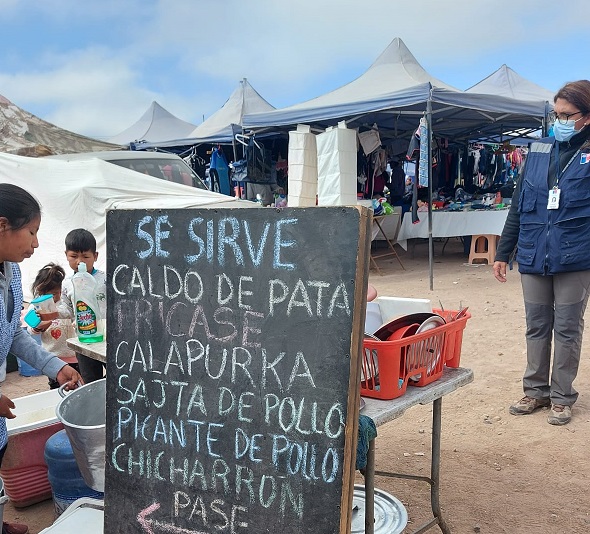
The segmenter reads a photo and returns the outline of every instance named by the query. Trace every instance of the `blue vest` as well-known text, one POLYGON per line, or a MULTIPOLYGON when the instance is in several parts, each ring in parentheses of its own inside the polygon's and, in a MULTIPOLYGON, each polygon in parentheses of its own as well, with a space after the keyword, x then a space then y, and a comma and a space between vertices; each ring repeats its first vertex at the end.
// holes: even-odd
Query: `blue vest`
POLYGON ((551 154, 555 140, 551 137, 532 143, 527 159, 525 171, 522 180, 519 202, 520 226, 516 259, 521 273, 553 275, 562 272, 590 270, 590 149, 586 148, 576 153, 568 166, 563 170, 558 183, 560 194, 559 209, 547 210, 549 190, 547 181, 551 154))

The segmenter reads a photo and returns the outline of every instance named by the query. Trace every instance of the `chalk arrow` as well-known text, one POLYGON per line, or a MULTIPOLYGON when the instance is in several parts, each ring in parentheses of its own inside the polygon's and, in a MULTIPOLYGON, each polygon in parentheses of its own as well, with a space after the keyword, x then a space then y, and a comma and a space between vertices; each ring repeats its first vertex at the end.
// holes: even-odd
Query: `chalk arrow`
POLYGON ((147 516, 148 516, 153 512, 160 508, 160 503, 154 503, 143 510, 138 514, 137 519, 140 524, 144 530, 148 534, 155 534, 151 528, 151 521, 147 520, 147 516))
POLYGON ((151 514, 160 508, 160 503, 154 503, 147 507, 138 514, 137 519, 146 534, 155 534, 155 532, 162 532, 168 534, 208 534, 205 532, 181 528, 175 525, 154 520, 148 518, 151 514))

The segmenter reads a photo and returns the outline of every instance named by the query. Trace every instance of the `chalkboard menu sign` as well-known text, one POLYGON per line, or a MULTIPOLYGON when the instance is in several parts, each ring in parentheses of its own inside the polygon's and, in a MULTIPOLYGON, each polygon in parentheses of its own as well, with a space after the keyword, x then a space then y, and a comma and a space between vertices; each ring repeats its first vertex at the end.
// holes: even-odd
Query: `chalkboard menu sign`
POLYGON ((364 208, 254 208, 151 210, 113 210, 107 215, 107 250, 108 292, 105 533, 137 533, 344 533, 349 531, 358 425, 360 355, 365 309, 371 212, 364 208))

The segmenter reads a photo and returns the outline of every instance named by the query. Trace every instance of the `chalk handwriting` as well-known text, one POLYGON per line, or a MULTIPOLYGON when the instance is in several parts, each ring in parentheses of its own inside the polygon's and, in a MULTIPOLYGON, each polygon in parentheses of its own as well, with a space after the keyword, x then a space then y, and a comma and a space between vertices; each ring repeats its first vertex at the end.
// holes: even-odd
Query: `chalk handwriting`
POLYGON ((332 495, 343 479, 347 417, 346 382, 350 364, 349 331, 354 309, 354 275, 326 261, 323 269, 313 270, 326 245, 306 238, 311 226, 296 211, 252 217, 247 209, 197 211, 141 212, 132 223, 131 247, 120 237, 109 280, 112 303, 108 303, 110 316, 109 373, 113 374, 109 400, 110 441, 106 464, 116 481, 129 480, 131 486, 157 488, 134 518, 145 534, 160 532, 184 534, 244 534, 255 531, 266 516, 272 529, 302 523, 315 504, 309 502, 310 488, 332 495))

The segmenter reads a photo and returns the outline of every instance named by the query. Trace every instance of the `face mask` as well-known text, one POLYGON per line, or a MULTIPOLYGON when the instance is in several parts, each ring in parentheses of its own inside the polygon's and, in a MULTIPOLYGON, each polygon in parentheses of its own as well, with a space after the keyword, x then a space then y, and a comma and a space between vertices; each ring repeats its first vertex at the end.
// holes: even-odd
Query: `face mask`
POLYGON ((553 132, 556 140, 560 142, 568 141, 578 132, 575 128, 576 121, 572 120, 567 120, 565 125, 556 120, 553 126, 553 132))

